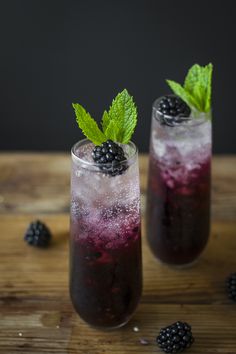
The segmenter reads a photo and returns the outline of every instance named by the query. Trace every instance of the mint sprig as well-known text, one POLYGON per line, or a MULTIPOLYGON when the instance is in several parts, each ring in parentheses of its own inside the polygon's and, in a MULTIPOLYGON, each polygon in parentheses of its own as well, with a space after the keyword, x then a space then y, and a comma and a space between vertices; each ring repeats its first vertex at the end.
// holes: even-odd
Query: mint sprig
POLYGON ((133 99, 129 94, 126 89, 119 93, 113 101, 108 113, 109 118, 109 122, 104 132, 106 136, 110 136, 109 135, 113 127, 114 131, 113 133, 114 135, 115 141, 122 142, 120 143, 126 144, 129 142, 134 130, 137 123, 137 109, 134 103, 133 99))
POLYGON ((166 80, 168 84, 174 93, 180 97, 191 107, 201 112, 209 112, 211 108, 211 100, 212 78, 213 66, 211 62, 205 66, 201 66, 197 64, 193 65, 189 70, 184 82, 183 86, 176 82, 171 80, 166 80))
POLYGON ((90 115, 80 104, 76 103, 77 104, 72 104, 73 107, 75 112, 77 122, 84 135, 95 144, 99 145, 106 140, 106 138, 102 131, 99 128, 96 122, 90 115))
POLYGON ((99 145, 105 141, 109 139, 123 144, 127 144, 130 140, 132 136, 137 123, 137 109, 132 97, 128 92, 125 88, 122 92, 117 95, 113 101, 108 111, 105 110, 103 114, 101 123, 102 131, 96 122, 84 108, 80 104, 76 103, 72 104, 75 112, 77 122, 84 135, 96 145, 99 145))

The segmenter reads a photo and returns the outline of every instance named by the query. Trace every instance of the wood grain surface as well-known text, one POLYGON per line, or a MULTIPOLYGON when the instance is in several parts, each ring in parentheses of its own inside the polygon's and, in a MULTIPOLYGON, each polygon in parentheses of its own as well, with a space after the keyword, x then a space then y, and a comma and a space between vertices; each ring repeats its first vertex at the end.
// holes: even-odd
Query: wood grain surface
MULTIPOLYGON (((229 300, 225 293, 225 277, 231 272, 236 270, 236 157, 230 156, 214 157, 213 164, 212 229, 209 244, 198 263, 191 268, 182 270, 167 267, 157 262, 150 252, 146 243, 145 230, 145 221, 143 217, 143 258, 144 288, 141 302, 132 320, 123 328, 113 331, 101 331, 91 328, 81 320, 73 310, 68 293, 68 261, 70 156, 63 154, 39 154, 5 153, 0 155, 0 229, 1 235, 0 258, 0 353, 13 354, 25 353, 90 354, 162 353, 154 342, 160 328, 178 320, 183 320, 191 323, 196 341, 188 353, 209 354, 217 353, 236 354, 236 305, 229 300), (23 241, 23 235, 30 221, 39 217, 48 224, 53 233, 53 243, 49 249, 41 250, 30 247, 23 241), (148 340, 148 345, 141 345, 140 338, 148 340), (138 332, 133 331, 134 326, 139 328, 138 332)), ((140 156, 140 163, 142 198, 142 205, 144 210, 147 169, 147 156, 140 156)))

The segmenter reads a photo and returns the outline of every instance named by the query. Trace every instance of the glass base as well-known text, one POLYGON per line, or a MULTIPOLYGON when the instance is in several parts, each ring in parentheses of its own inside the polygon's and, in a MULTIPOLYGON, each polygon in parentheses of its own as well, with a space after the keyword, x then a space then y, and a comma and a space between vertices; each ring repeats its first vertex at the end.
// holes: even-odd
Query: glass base
POLYGON ((91 327, 97 330, 104 331, 110 331, 118 329, 124 326, 130 321, 131 317, 129 318, 120 324, 113 326, 98 326, 90 324, 82 319, 83 321, 84 322, 91 327))
POLYGON ((197 258, 191 262, 187 263, 181 264, 168 263, 164 262, 158 258, 156 256, 155 258, 156 260, 163 265, 171 268, 180 269, 187 269, 192 267, 197 263, 198 263, 200 257, 197 258))

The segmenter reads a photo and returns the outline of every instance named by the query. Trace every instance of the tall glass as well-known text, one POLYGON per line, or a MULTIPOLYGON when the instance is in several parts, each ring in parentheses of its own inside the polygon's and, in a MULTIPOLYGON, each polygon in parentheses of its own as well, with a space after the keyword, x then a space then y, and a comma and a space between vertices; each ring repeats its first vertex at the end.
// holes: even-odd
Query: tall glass
POLYGON ((87 140, 83 140, 75 144, 72 150, 71 195, 71 226, 70 249, 70 294, 74 308, 84 321, 96 327, 115 328, 124 325, 131 317, 139 303, 142 287, 141 235, 139 171, 138 166, 138 154, 136 146, 132 143, 122 146, 127 157, 127 161, 121 162, 125 167, 120 170, 125 170, 122 174, 114 176, 104 173, 105 165, 101 166, 93 162, 91 155, 94 145, 87 140))
POLYGON ((153 108, 150 147, 149 170, 146 219, 147 223, 147 236, 152 251, 158 259, 167 264, 181 266, 190 264, 197 259, 205 247, 208 241, 210 224, 210 205, 211 171, 211 114, 193 112, 189 119, 171 126, 164 124, 162 117, 157 109, 160 98, 154 102, 153 108))

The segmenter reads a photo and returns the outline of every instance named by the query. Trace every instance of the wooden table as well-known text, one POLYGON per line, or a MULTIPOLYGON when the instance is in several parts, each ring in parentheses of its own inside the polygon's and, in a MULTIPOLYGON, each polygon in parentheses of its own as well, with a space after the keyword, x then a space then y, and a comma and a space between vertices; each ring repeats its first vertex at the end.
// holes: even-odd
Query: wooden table
MULTIPOLYGON (((213 164, 212 230, 209 245, 198 263, 190 269, 178 270, 161 265, 154 259, 147 246, 144 231, 143 239, 144 290, 142 299, 134 318, 123 328, 110 332, 99 331, 91 328, 81 320, 73 310, 68 293, 68 266, 69 190, 70 156, 65 154, 43 154, 1 153, 0 158, 0 226, 1 236, 0 261, 0 352, 5 354, 46 353, 120 354, 131 353, 161 353, 155 343, 155 338, 160 328, 180 319, 191 323, 196 341, 188 353, 207 354, 219 353, 236 354, 236 304, 231 303, 226 296, 224 281, 229 272, 236 271, 236 157, 214 157, 213 164), (30 221, 39 217, 48 224, 52 231, 54 238, 52 246, 47 250, 41 250, 30 247, 23 241, 23 234, 30 221), (144 346, 140 342, 140 338, 146 338, 150 344, 144 346), (138 326, 138 333, 133 330, 134 326, 138 326)), ((140 156, 142 203, 145 208, 145 197, 147 165, 147 156, 140 156)))

